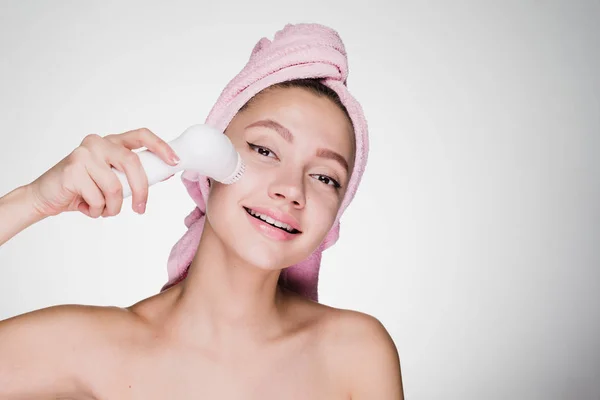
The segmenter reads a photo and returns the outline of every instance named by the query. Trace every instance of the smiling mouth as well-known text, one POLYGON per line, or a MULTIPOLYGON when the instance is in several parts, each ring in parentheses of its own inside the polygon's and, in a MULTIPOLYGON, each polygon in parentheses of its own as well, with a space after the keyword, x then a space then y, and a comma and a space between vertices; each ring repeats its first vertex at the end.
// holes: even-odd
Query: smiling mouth
POLYGON ((289 225, 276 220, 263 214, 258 213, 251 209, 244 207, 245 211, 254 218, 258 219, 267 224, 291 234, 298 234, 302 232, 294 228, 289 225))

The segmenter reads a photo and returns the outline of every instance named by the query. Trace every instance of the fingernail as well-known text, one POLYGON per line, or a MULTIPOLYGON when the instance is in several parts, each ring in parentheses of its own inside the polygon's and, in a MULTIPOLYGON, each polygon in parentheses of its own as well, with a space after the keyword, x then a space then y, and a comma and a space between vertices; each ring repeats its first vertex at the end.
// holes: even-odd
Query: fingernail
POLYGON ((137 207, 140 214, 141 214, 145 212, 146 205, 143 201, 142 203, 139 203, 137 207))
POLYGON ((177 155, 173 154, 171 158, 171 160, 174 164, 178 164, 180 162, 180 158, 177 155))

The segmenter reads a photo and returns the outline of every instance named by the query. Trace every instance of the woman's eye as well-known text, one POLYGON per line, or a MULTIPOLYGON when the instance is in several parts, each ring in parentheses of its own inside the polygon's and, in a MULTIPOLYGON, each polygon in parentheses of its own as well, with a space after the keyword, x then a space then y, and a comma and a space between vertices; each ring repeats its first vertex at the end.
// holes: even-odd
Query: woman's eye
POLYGON ((330 185, 336 188, 337 189, 339 189, 341 186, 337 181, 332 178, 325 175, 324 175, 316 174, 318 175, 313 175, 317 177, 317 179, 327 185, 330 185))
POLYGON ((276 158, 276 156, 274 152, 267 148, 262 146, 255 145, 251 143, 247 142, 250 148, 259 154, 266 157, 270 157, 270 154, 271 156, 276 158))

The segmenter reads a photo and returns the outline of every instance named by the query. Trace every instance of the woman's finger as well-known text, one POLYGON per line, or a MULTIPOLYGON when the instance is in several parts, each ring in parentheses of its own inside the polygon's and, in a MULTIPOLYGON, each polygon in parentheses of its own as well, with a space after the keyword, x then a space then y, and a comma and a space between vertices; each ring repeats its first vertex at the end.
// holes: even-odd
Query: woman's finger
POLYGON ((142 128, 134 130, 128 131, 124 133, 109 135, 105 137, 105 138, 114 143, 125 147, 131 150, 145 147, 150 151, 158 156, 165 162, 171 165, 177 165, 179 158, 170 145, 147 128, 142 128))
MULTIPOLYGON (((108 161, 114 168, 124 173, 131 189, 132 199, 132 209, 140 214, 144 213, 148 199, 148 191, 149 185, 146 173, 137 154, 120 146, 111 155, 108 161)), ((117 176, 113 173, 115 177, 117 176)))
POLYGON ((80 175, 77 178, 77 186, 79 189, 79 194, 85 202, 78 205, 78 210, 92 218, 97 218, 103 213, 105 205, 105 200, 101 190, 91 178, 86 170, 81 169, 80 175))
POLYGON ((95 156, 93 156, 89 163, 86 164, 86 169, 90 177, 101 191, 105 200, 105 207, 101 215, 104 216, 116 216, 121 210, 123 201, 122 186, 119 180, 105 161, 95 156))

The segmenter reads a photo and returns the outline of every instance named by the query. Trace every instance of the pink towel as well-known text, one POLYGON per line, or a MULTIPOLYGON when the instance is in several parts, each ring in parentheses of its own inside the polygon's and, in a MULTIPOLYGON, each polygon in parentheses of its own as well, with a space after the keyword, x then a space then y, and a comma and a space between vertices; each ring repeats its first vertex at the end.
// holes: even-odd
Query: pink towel
MULTIPOLYGON (((262 90, 274 84, 289 80, 305 78, 322 78, 324 84, 335 90, 346 107, 352 120, 356 137, 356 160, 346 193, 332 229, 318 248, 305 260, 282 271, 280 281, 282 285, 317 302, 318 300, 317 286, 322 252, 336 242, 339 236, 340 218, 355 194, 365 168, 369 146, 367 124, 360 105, 349 92, 346 85, 348 73, 347 57, 344 45, 337 32, 325 26, 317 24, 289 24, 275 34, 273 41, 263 38, 256 44, 245 67, 224 89, 208 116, 205 123, 224 131, 237 112, 249 99, 262 90)), ((204 221, 205 207, 209 190, 207 178, 192 171, 184 171, 181 176, 182 181, 197 206, 184 220, 188 230, 172 249, 168 261, 168 281, 163 290, 175 285, 187 276, 187 270, 194 256, 201 237, 204 221)))

